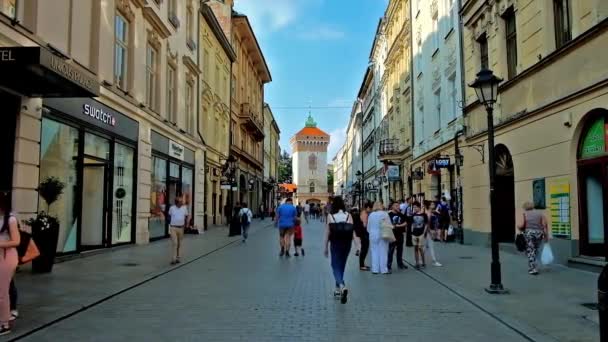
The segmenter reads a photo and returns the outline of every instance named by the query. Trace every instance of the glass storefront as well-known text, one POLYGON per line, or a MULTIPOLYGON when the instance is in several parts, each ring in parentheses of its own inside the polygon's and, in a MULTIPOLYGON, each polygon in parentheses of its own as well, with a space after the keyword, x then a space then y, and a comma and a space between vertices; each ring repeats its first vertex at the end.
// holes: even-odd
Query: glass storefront
MULTIPOLYGON (((46 105, 41 127, 40 160, 40 182, 49 177, 55 177, 65 184, 63 194, 48 209, 51 214, 59 217, 60 229, 57 253, 71 253, 91 249, 108 247, 133 242, 135 234, 135 202, 136 181, 135 156, 135 141, 123 140, 113 134, 114 127, 122 135, 133 134, 129 138, 137 135, 137 123, 130 119, 91 99, 65 100, 51 107, 55 102, 45 99, 46 105), (98 110, 101 115, 113 117, 112 125, 105 129, 100 130, 86 122, 69 118, 81 113, 68 111, 73 108, 80 109, 98 110), (116 128, 118 122, 125 125, 116 128)), ((42 197, 39 201, 39 210, 48 210, 42 197)), ((93 117, 95 125, 99 119, 93 117)))

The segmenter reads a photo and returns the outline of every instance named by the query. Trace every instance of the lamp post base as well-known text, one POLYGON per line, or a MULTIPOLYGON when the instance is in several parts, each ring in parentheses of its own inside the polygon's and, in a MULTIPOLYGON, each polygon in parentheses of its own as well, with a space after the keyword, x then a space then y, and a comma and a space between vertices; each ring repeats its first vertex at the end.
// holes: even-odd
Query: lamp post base
POLYGON ((510 292, 506 289, 504 289, 502 284, 491 284, 489 287, 485 288, 485 291, 490 294, 507 294, 510 292))

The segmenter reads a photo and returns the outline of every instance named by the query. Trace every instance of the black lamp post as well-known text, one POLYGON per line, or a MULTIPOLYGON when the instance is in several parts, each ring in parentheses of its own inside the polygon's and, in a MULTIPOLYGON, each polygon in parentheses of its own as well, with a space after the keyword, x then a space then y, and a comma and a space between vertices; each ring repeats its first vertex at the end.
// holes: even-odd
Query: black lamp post
POLYGON ((233 188, 235 185, 235 181, 236 167, 237 159, 231 154, 225 161, 224 168, 225 166, 225 172, 224 174, 227 179, 228 183, 230 184, 230 188, 228 190, 228 201, 226 211, 226 215, 228 219, 228 225, 232 217, 233 201, 233 188))
POLYGON ((359 170, 358 170, 355 175, 356 175, 360 189, 359 209, 362 210, 363 208, 365 193, 365 189, 363 185, 363 173, 359 170))
POLYGON ((499 255, 498 235, 497 226, 493 224, 492 213, 495 202, 495 181, 496 171, 495 158, 494 137, 493 108, 497 99, 498 85, 504 80, 495 76, 491 70, 483 69, 478 74, 474 82, 468 86, 474 88, 480 103, 484 105, 487 113, 488 151, 490 198, 491 238, 492 264, 491 262, 491 285, 485 290, 489 293, 494 294, 502 294, 507 292, 502 285, 501 276, 501 269, 499 255))

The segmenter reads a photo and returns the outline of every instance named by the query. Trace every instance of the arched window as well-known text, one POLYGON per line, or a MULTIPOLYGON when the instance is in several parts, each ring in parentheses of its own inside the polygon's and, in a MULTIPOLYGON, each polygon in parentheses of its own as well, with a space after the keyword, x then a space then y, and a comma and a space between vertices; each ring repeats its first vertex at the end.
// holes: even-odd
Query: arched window
POLYGON ((315 191, 315 185, 314 181, 311 181, 309 185, 309 191, 310 193, 314 193, 315 191))
POLYGON ((317 158, 315 154, 311 154, 308 159, 309 169, 310 170, 316 170, 317 168, 317 158))

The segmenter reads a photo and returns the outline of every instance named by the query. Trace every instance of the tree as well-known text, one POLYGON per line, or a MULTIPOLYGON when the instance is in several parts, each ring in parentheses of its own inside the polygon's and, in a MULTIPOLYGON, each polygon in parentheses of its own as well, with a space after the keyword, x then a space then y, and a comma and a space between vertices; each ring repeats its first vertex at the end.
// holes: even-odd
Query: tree
POLYGON ((327 188, 329 193, 333 193, 335 190, 333 189, 334 179, 333 171, 329 169, 327 171, 327 188))
POLYGON ((285 150, 279 159, 278 182, 281 183, 291 183, 293 178, 292 165, 292 158, 285 150))

